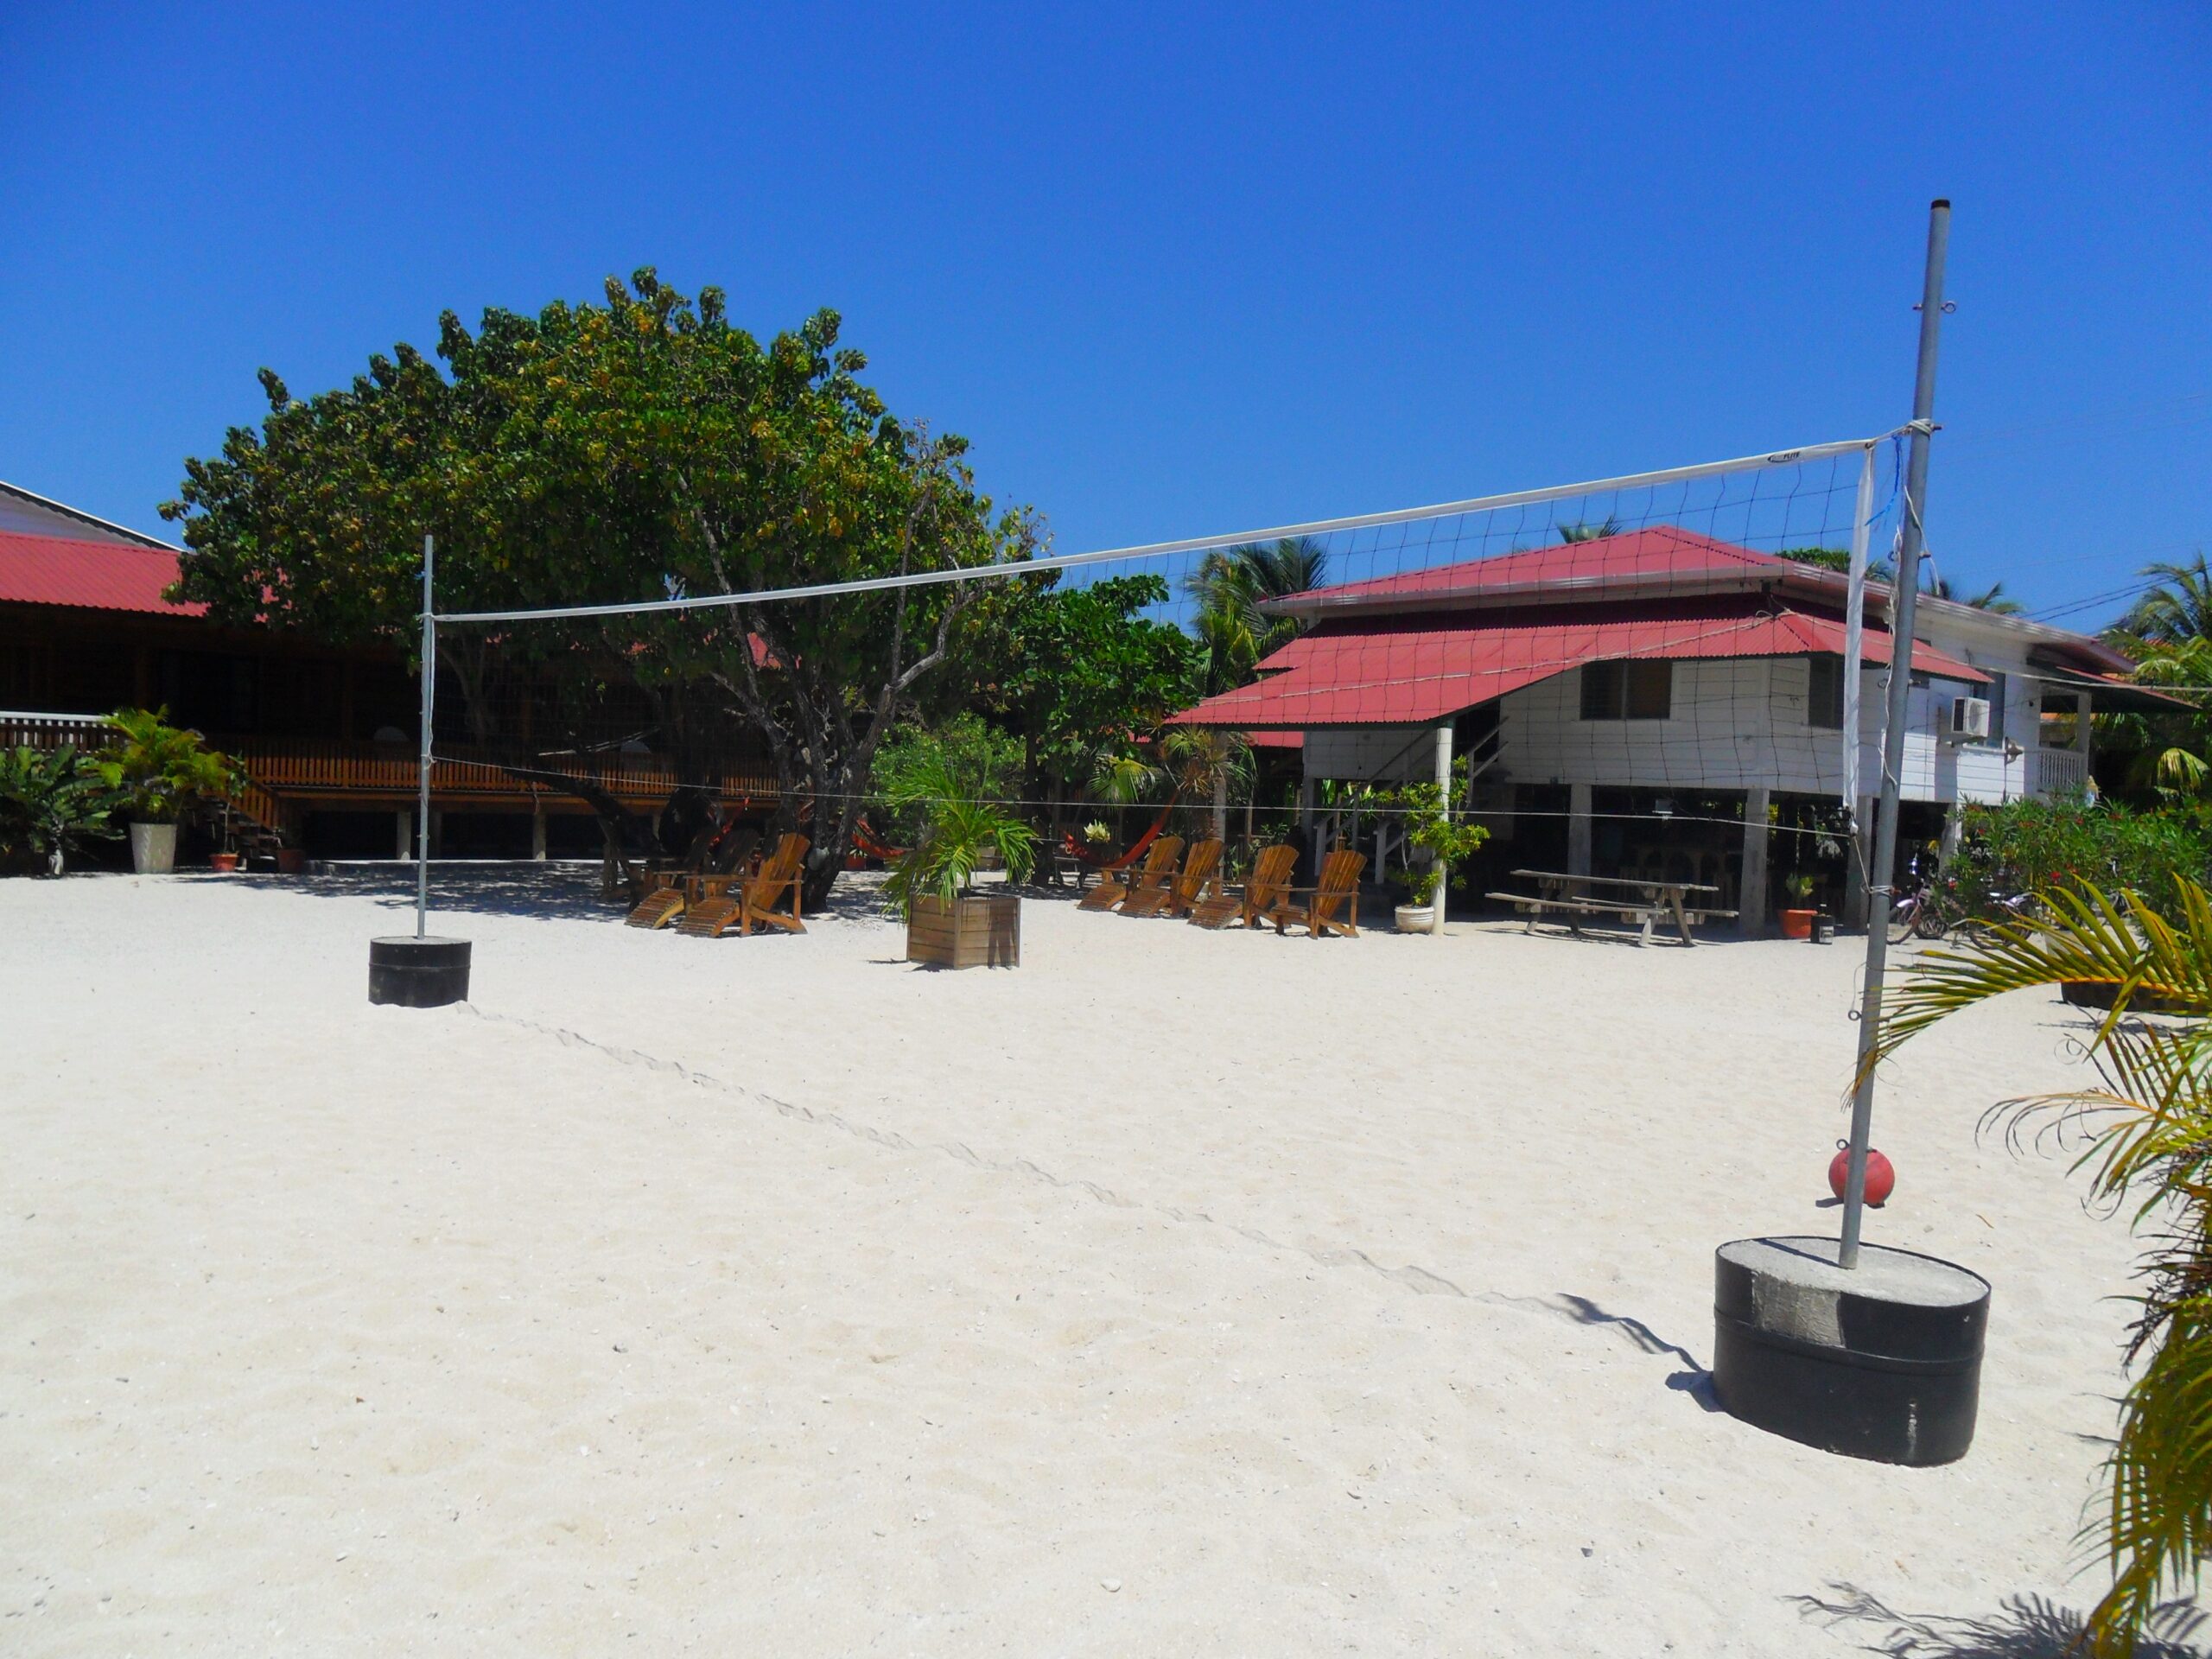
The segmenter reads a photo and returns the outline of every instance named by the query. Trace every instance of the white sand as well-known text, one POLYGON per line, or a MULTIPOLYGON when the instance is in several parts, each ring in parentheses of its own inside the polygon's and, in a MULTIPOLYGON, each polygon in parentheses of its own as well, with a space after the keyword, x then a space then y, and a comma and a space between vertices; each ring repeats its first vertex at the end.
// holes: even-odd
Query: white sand
POLYGON ((2010 1624, 2012 1598, 2092 1599, 2073 1538, 2112 1420, 2131 1246, 2122 1224, 2085 1214, 2063 1162, 1976 1141, 1976 1119, 1996 1096, 2080 1081, 2061 1005, 2026 996, 1953 1022, 1897 1063, 1877 1122, 1902 1185, 1868 1236, 1966 1263, 1995 1284, 1979 1440, 1963 1464, 1916 1472, 1822 1456, 1706 1409, 1692 1365, 1711 1357, 1712 1249, 1746 1233, 1833 1230, 1823 1172, 1840 1134, 1859 948, 1783 943, 1645 949, 1489 929, 1314 944, 1027 905, 1020 970, 923 973, 857 902, 799 937, 702 942, 622 929, 589 904, 580 870, 454 872, 479 894, 440 925, 475 940, 475 1009, 373 1009, 365 1001, 366 938, 397 929, 401 875, 319 880, 92 878, 0 887, 0 1653, 1846 1654, 1890 1632, 1878 1609, 1832 1624, 1798 1598, 2010 1624))

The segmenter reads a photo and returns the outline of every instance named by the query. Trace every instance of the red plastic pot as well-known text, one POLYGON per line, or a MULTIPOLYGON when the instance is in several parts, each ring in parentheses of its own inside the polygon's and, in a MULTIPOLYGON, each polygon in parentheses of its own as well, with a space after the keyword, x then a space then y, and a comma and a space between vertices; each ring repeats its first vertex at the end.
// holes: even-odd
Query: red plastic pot
POLYGON ((1812 909, 1783 909, 1778 913, 1783 938, 1794 939, 1809 939, 1817 912, 1812 909))

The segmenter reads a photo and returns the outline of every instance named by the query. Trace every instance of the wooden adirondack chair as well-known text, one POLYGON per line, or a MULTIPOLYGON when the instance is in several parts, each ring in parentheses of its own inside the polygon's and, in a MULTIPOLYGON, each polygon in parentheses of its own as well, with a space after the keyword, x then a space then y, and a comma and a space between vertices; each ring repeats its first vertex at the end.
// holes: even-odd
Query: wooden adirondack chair
POLYGON ((1192 908, 1190 918, 1194 925, 1217 930, 1235 921, 1247 926, 1258 926, 1269 910, 1280 900, 1294 872, 1298 849, 1281 842, 1261 849, 1243 887, 1221 887, 1192 908))
POLYGON ((1318 938, 1332 932, 1349 938, 1358 937, 1357 923, 1359 880, 1366 864, 1366 855, 1349 849, 1338 849, 1325 858, 1318 884, 1312 888, 1286 887, 1265 916, 1281 935, 1293 925, 1306 926, 1310 937, 1318 938))
POLYGON ((1077 902, 1081 910, 1108 911, 1122 903, 1134 893, 1164 886, 1185 844, 1180 837, 1164 836, 1155 838, 1142 864, 1124 881, 1104 877, 1077 902))
POLYGON ((1158 887, 1132 892, 1121 908, 1124 916, 1186 915, 1217 878, 1224 843, 1216 838, 1191 842, 1182 869, 1158 887))
POLYGON ((656 930, 667 925, 683 915, 686 906, 686 897, 681 872, 648 871, 643 878, 648 891, 626 918, 626 925, 656 930))
POLYGON ((690 937, 719 938, 734 922, 743 936, 748 936, 755 925, 772 925, 793 932, 804 932, 800 906, 804 860, 811 844, 808 837, 787 832, 757 872, 750 875, 709 879, 715 890, 689 906, 678 931, 690 937))

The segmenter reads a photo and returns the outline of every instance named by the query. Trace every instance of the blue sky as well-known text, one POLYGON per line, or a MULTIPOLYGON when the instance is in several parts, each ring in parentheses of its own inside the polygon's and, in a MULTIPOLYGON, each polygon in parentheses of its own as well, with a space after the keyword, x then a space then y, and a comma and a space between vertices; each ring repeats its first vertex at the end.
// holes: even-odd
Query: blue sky
POLYGON ((1045 511, 1065 551, 1573 480, 1886 429, 1907 416, 1926 201, 1948 194, 1957 213, 1929 526, 1946 575, 2053 607, 2122 586, 2141 563, 2212 545, 2212 9, 2112 0, 2101 5, 1452 9, 807 8, 18 6, 0 20, 0 477, 156 531, 181 461, 259 412, 258 365, 305 392, 341 382, 397 339, 431 344, 440 309, 531 308, 649 262, 682 288, 721 283, 738 319, 762 335, 834 305, 895 410, 968 435, 985 486, 1045 511))

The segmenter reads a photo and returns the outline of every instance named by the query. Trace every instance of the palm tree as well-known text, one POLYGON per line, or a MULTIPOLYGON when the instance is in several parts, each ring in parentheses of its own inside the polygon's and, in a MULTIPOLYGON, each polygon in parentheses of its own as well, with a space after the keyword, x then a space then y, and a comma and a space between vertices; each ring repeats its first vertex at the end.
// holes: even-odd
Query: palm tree
POLYGON ((2144 568, 2142 575, 2162 579, 2139 598, 2120 626, 2123 632, 2154 644, 2172 645, 2212 638, 2212 569, 2208 569, 2206 555, 2201 550, 2190 565, 2158 562, 2144 568))
POLYGON ((1327 549, 1313 537, 1291 537, 1268 543, 1248 543, 1206 553, 1185 582, 1185 592, 1198 602, 1194 629, 1208 652, 1205 691, 1209 696, 1249 682, 1260 660, 1304 629, 1296 619, 1270 616, 1261 608, 1266 602, 1318 588, 1326 581, 1327 549))
POLYGON ((2181 877, 2171 916, 2133 892, 2115 899, 2092 887, 2044 894, 2049 918, 1998 926, 1970 953, 1932 951, 1896 991, 1870 1066, 1948 1015, 2012 990, 2086 982, 2112 994, 2112 1008, 2088 1044, 2101 1085, 1997 1107, 2012 1133, 2036 1119, 2084 1132, 2089 1139, 2075 1167, 2088 1169, 2094 1194, 2157 1228, 2139 1273, 2144 1286, 2126 1354, 2130 1366, 2142 1361, 2121 1402, 2119 1433, 2107 1465, 2110 1489, 2102 1516, 2085 1529, 2109 1559, 2113 1583, 2089 1615, 2088 1641, 2099 1659, 2132 1659, 2163 1590, 2192 1586, 2199 1556, 2212 1542, 2212 902, 2202 886, 2181 877), (2130 1005, 2154 999, 2158 1008, 2189 1017, 2171 1027, 2123 1018, 2130 1005))
POLYGON ((1963 605, 1999 614, 2019 614, 2024 608, 2018 601, 2004 594, 2002 581, 1993 583, 1980 594, 1969 595, 1937 574, 1932 574, 1923 592, 1930 598, 1963 605))
POLYGON ((2132 782, 2156 789, 2169 799, 2202 795, 2212 781, 2212 743, 2207 715, 2212 715, 2212 638, 2200 635, 2165 643, 2133 642, 2139 653, 2133 675, 2139 683, 2167 688, 2196 705, 2194 711, 2129 719, 2128 740, 2140 739, 2143 745, 2132 782))
POLYGON ((1624 525, 1617 515, 1610 515, 1600 523, 1593 524, 1585 520, 1560 528, 1560 542, 1568 544, 1582 543, 1621 534, 1624 525))
POLYGON ((1226 842, 1227 801, 1231 786, 1248 786, 1253 776, 1252 752, 1243 738, 1233 731, 1192 727, 1177 728, 1167 734, 1162 750, 1173 770, 1179 794, 1192 797, 1211 796, 1214 838, 1226 842))

